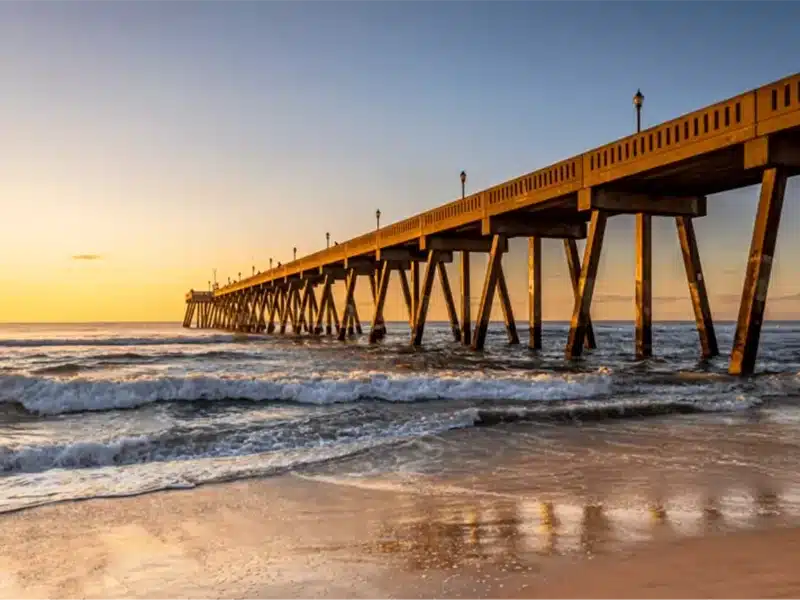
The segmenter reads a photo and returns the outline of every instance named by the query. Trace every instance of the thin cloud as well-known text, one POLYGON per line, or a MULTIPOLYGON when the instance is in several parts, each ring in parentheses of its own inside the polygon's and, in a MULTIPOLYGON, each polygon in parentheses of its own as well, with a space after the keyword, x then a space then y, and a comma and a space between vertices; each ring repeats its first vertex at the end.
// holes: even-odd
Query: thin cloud
POLYGON ((77 255, 73 255, 72 258, 74 260, 88 261, 101 260, 103 257, 99 254, 81 254, 77 255))

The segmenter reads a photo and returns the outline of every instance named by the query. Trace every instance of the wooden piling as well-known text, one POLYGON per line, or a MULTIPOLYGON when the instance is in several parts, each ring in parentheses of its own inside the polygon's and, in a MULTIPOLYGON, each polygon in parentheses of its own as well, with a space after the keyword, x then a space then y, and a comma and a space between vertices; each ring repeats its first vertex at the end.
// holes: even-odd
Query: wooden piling
POLYGON ((408 319, 410 327, 413 327, 414 315, 413 309, 412 297, 407 277, 404 268, 398 268, 402 292, 408 313, 408 319))
POLYGON ((439 274, 440 284, 444 298, 452 333, 453 333, 454 341, 458 342, 461 338, 461 332, 459 326, 458 316, 445 264, 437 261, 437 269, 439 274))
POLYGON ((497 288, 507 333, 509 344, 519 344, 519 339, 516 326, 510 297, 501 263, 498 267, 497 282, 497 288))
POLYGON ((348 333, 352 336, 352 326, 350 323, 353 315, 354 295, 357 276, 354 269, 350 269, 346 279, 346 285, 344 305, 342 316, 342 326, 339 328, 338 339, 343 342, 348 333))
POLYGON ((592 212, 588 235, 586 243, 579 284, 578 294, 575 301, 566 351, 567 358, 573 358, 581 356, 589 317, 589 312, 595 284, 607 219, 607 214, 599 209, 592 212))
POLYGON ((718 355, 719 353, 709 301, 699 255, 692 219, 688 217, 676 217, 676 225, 681 249, 701 347, 701 354, 703 358, 710 358, 718 355))
MULTIPOLYGON (((578 297, 581 267, 580 262, 580 258, 577 246, 577 242, 573 239, 563 239, 568 268, 574 296, 578 297)), ((587 319, 585 339, 585 347, 588 349, 596 349, 596 340, 590 315, 587 315, 587 319)))
POLYGON ((410 288, 411 298, 411 307, 410 311, 411 317, 411 327, 414 328, 416 315, 417 314, 420 297, 420 282, 419 263, 415 260, 411 262, 410 268, 411 290, 410 288))
POLYGON ((652 356, 652 216, 644 213, 636 213, 636 277, 635 296, 636 308, 635 341, 636 358, 641 360, 652 356))
POLYGON ((382 269, 378 283, 372 321, 372 326, 369 339, 372 343, 376 342, 385 332, 377 328, 375 324, 383 322, 383 311, 388 289, 391 271, 391 267, 388 261, 383 263, 382 269))
POLYGON ((497 284, 498 276, 501 271, 502 248, 505 242, 505 236, 499 234, 495 234, 492 239, 492 244, 487 265, 487 269, 476 322, 475 335, 472 341, 472 348, 475 350, 481 350, 484 348, 490 317, 493 298, 497 284))
POLYGON ((754 370, 772 266, 787 179, 787 171, 781 167, 773 167, 763 170, 760 198, 755 220, 747 267, 729 368, 729 373, 733 375, 751 375, 754 370))
POLYGON ((436 274, 437 262, 437 250, 429 250, 428 257, 421 292, 417 306, 417 311, 414 320, 414 325, 412 333, 412 345, 417 346, 421 345, 433 283, 436 274))
POLYGON ((460 277, 461 299, 461 340, 463 345, 469 346, 472 340, 471 323, 470 288, 470 253, 466 251, 461 252, 460 277))
POLYGON ((538 350, 542 348, 542 283, 541 260, 541 237, 529 237, 528 242, 528 269, 529 345, 531 349, 538 350))

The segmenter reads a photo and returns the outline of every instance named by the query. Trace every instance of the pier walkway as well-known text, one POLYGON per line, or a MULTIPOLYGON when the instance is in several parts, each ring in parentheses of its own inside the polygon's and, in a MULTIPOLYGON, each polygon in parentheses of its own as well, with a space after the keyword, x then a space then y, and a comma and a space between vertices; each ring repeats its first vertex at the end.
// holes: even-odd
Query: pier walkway
POLYGON ((675 219, 697 325, 702 356, 711 357, 719 353, 693 225, 694 219, 706 216, 707 195, 760 183, 761 188, 729 369, 731 374, 749 375, 754 369, 787 178, 800 173, 800 78, 797 74, 688 114, 325 249, 208 292, 187 292, 184 325, 248 332, 285 333, 290 326, 294 333, 337 335, 340 340, 363 330, 353 296, 358 282, 368 279, 374 301, 369 340, 376 342, 384 335, 383 312, 390 277, 399 277, 409 317, 411 344, 421 345, 434 278, 439 277, 455 339, 477 350, 483 349, 495 294, 501 304, 510 343, 520 343, 501 261, 510 237, 528 237, 530 348, 541 348, 541 238, 562 238, 576 298, 565 353, 570 359, 595 346, 590 310, 607 219, 619 214, 636 214, 636 356, 644 359, 652 354, 652 292, 651 225, 653 216, 675 219), (474 328, 471 322, 469 256, 478 251, 489 256, 474 328), (460 305, 456 305, 445 265, 451 261, 460 252, 460 305), (345 282, 345 301, 338 308, 331 288, 339 281, 345 282), (582 261, 575 242, 586 238, 582 261))

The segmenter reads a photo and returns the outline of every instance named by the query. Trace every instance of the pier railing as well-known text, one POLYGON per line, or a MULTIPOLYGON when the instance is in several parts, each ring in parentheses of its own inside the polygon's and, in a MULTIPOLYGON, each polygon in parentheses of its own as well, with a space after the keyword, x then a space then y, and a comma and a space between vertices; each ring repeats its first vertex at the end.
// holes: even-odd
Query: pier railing
POLYGON ((218 289, 214 294, 220 296, 261 283, 311 270, 355 256, 373 253, 378 249, 402 245, 423 236, 468 225, 487 217, 531 206, 570 195, 581 189, 614 181, 738 144, 756 137, 800 125, 800 73, 685 115, 508 181, 322 250, 218 289))

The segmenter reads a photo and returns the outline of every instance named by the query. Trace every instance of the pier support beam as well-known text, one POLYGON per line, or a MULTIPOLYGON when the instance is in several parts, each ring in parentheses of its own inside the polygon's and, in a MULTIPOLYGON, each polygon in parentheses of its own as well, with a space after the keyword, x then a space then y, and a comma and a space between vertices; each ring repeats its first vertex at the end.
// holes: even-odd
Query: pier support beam
POLYGON ((353 327, 352 323, 355 317, 355 304, 354 299, 355 287, 357 279, 357 274, 355 269, 351 268, 346 278, 346 286, 344 306, 342 316, 342 325, 339 329, 338 336, 339 341, 344 341, 347 335, 353 335, 353 327))
POLYGON ((421 295, 417 304, 417 311, 415 315, 412 336, 412 345, 417 346, 421 345, 433 283, 436 274, 437 266, 437 250, 430 250, 428 253, 428 259, 422 284, 421 295))
POLYGON ((316 296, 316 282, 312 282, 309 294, 308 320, 307 323, 308 332, 313 335, 317 335, 318 333, 316 329, 316 322, 318 311, 318 306, 316 296))
MULTIPOLYGON (((581 267, 580 258, 576 241, 572 239, 563 240, 568 267, 571 282, 574 296, 578 298, 580 279, 581 267)), ((587 315, 587 320, 585 340, 585 345, 586 349, 596 349, 596 340, 590 315, 587 315)))
POLYGON ((591 218, 581 271, 578 293, 575 300, 569 335, 565 353, 568 359, 581 356, 589 317, 589 311, 594 290, 607 219, 607 214, 600 210, 592 210, 591 218))
POLYGON ((414 318, 414 306, 408 280, 404 268, 399 269, 399 274, 403 296, 408 312, 409 325, 413 328, 414 318))
POLYGON ((284 292, 283 312, 281 316, 280 334, 285 334, 288 323, 292 323, 293 329, 296 331, 294 323, 295 323, 294 307, 295 305, 295 296, 297 293, 296 287, 290 286, 287 291, 284 292))
POLYGON ((718 355, 719 353, 711 311, 700 260, 692 219, 688 217, 676 217, 676 223, 686 274, 700 341, 702 358, 710 358, 718 355))
MULTIPOLYGON (((369 274, 369 279, 373 303, 373 307, 377 302, 378 291, 382 270, 382 266, 378 265, 375 272, 369 274)), ((382 337, 386 332, 386 328, 382 312, 382 310, 378 321, 372 321, 370 331, 371 331, 370 340, 373 341, 372 331, 375 331, 377 336, 382 337)))
POLYGON ((538 350, 542 348, 542 285, 541 262, 541 238, 537 237, 530 237, 528 240, 528 280, 529 312, 529 346, 531 349, 538 350))
POLYGON ((502 284, 499 285, 501 300, 506 321, 506 325, 510 340, 513 344, 513 338, 516 334, 516 330, 513 326, 514 320, 510 305, 507 301, 507 291, 502 273, 502 249, 507 240, 503 234, 495 234, 492 239, 492 244, 489 256, 483 290, 476 320, 475 335, 471 345, 474 350, 482 350, 484 346, 489 324, 493 297, 499 281, 502 277, 502 284))
POLYGON ((733 375, 751 375, 754 370, 770 277, 788 172, 782 166, 764 169, 759 203, 755 220, 747 267, 729 368, 729 373, 733 375))
POLYGON ((385 261, 382 266, 378 281, 375 297, 374 313, 372 319, 372 327, 370 332, 369 341, 374 343, 385 334, 385 327, 381 330, 375 325, 383 322, 383 311, 387 294, 389 281, 392 268, 389 262, 385 261))
POLYGON ((275 323, 281 303, 281 290, 275 288, 272 293, 272 299, 266 331, 269 334, 273 334, 275 327, 275 323))
POLYGON ((410 280, 411 287, 410 291, 411 295, 411 306, 410 311, 411 319, 410 324, 413 330, 420 300, 420 282, 419 263, 416 261, 412 261, 410 267, 410 280))
POLYGON ((519 339, 516 327, 510 296, 502 268, 500 264, 497 279, 497 288, 505 323, 509 344, 519 344, 519 339))
POLYGON ((304 283, 303 288, 303 292, 297 316, 297 329, 298 333, 304 330, 310 332, 311 328, 307 316, 309 312, 310 302, 310 294, 314 286, 309 278, 304 283))
POLYGON ((457 312, 454 301, 445 263, 437 262, 437 269, 439 274, 440 284, 445 301, 446 306, 453 336, 456 342, 460 341, 461 337, 457 312))
POLYGON ((652 216, 644 213, 636 213, 636 274, 635 297, 636 306, 635 345, 636 358, 641 360, 652 356, 652 216))
POLYGON ((470 253, 464 250, 461 254, 460 274, 461 302, 460 306, 461 310, 461 340, 463 345, 470 346, 472 337, 471 323, 470 288, 470 253))
POLYGON ((327 273, 324 280, 316 321, 314 327, 314 332, 318 335, 322 333, 323 327, 323 320, 327 320, 326 334, 330 335, 331 330, 332 313, 330 309, 331 288, 333 281, 333 276, 327 273))

